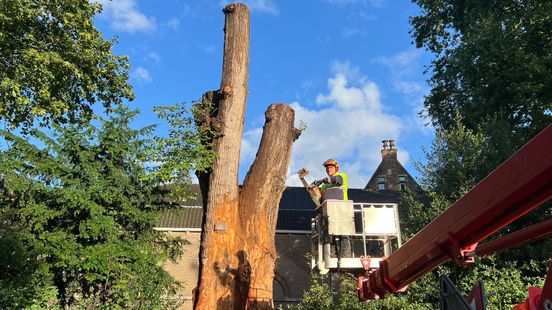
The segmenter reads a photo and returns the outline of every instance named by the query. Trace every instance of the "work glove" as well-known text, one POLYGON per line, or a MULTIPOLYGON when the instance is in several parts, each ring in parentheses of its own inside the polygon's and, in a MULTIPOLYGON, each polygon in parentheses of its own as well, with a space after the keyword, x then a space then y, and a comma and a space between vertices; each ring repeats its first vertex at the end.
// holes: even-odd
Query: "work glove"
POLYGON ((326 183, 330 183, 330 178, 328 177, 326 178, 325 178, 318 180, 314 182, 315 185, 320 186, 322 184, 326 183))

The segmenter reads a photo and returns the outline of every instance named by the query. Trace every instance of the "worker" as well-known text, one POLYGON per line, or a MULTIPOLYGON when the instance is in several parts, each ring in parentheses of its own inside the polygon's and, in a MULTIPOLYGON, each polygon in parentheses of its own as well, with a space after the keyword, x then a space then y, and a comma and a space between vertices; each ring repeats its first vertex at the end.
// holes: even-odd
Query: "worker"
POLYGON ((347 176, 344 172, 339 172, 339 165, 337 161, 333 159, 327 159, 323 164, 326 170, 328 177, 315 181, 313 184, 320 187, 320 191, 322 195, 322 201, 327 199, 331 199, 348 200, 348 196, 347 191, 348 181, 347 176))
MULTIPOLYGON (((313 182, 313 185, 318 186, 322 195, 321 200, 323 202, 328 199, 348 200, 347 188, 348 182, 347 176, 344 172, 339 173, 339 165, 337 161, 333 159, 328 159, 323 164, 326 170, 328 177, 313 182)), ((334 236, 331 246, 330 257, 338 257, 338 270, 340 263, 342 257, 351 257, 351 244, 349 236, 334 236)), ((323 226, 327 227, 328 223, 324 222, 323 226)))

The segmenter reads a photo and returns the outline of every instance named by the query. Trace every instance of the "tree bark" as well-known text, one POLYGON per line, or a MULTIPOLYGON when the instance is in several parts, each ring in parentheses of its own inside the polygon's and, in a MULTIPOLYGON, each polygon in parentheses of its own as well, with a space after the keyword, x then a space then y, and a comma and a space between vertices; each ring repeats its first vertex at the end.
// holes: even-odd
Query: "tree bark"
POLYGON ((247 259, 251 272, 248 282, 246 309, 273 309, 272 297, 274 272, 276 256, 275 241, 275 233, 280 199, 285 188, 286 175, 291 155, 292 144, 299 137, 300 131, 294 128, 294 110, 286 104, 273 104, 267 110, 265 114, 266 119, 260 145, 254 162, 245 178, 242 190, 239 196, 239 205, 240 225, 245 242, 243 251, 247 254, 247 259))
POLYGON ((199 175, 204 201, 204 220, 200 248, 200 265, 197 290, 194 295, 194 309, 273 309, 272 288, 276 255, 274 242, 278 205, 285 186, 285 180, 291 154, 292 143, 298 138, 300 131, 294 128, 294 110, 285 104, 270 105, 265 114, 266 120, 260 146, 254 162, 247 175, 241 193, 238 186, 238 167, 246 104, 249 55, 249 11, 245 5, 238 3, 225 6, 225 36, 222 80, 219 92, 207 92, 203 98, 212 101, 216 111, 210 110, 206 123, 219 133, 214 138, 213 149, 217 154, 210 172, 199 175))
POLYGON ((238 196, 239 192, 238 183, 238 169, 240 150, 240 142, 242 137, 247 90, 249 55, 249 9, 244 5, 239 3, 226 6, 223 10, 225 14, 224 41, 224 53, 221 84, 219 92, 218 111, 215 122, 221 124, 214 142, 214 150, 217 154, 212 167, 210 175, 200 249, 200 265, 195 304, 195 309, 229 309, 234 298, 236 286, 235 274, 239 262, 236 256, 235 250, 242 242, 239 235, 236 231, 237 227, 238 196))

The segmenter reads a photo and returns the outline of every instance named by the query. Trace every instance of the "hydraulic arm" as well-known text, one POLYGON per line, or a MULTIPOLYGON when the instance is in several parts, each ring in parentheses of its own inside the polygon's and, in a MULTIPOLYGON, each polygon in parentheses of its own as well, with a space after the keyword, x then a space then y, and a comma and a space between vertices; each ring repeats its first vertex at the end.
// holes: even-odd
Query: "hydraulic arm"
POLYGON ((382 297, 387 293, 399 291, 406 286, 447 261, 452 260, 459 265, 473 262, 478 243, 549 199, 552 195, 552 125, 550 125, 519 150, 443 213, 390 256, 380 261, 380 268, 370 270, 366 276, 359 278, 358 296, 362 300, 382 297))

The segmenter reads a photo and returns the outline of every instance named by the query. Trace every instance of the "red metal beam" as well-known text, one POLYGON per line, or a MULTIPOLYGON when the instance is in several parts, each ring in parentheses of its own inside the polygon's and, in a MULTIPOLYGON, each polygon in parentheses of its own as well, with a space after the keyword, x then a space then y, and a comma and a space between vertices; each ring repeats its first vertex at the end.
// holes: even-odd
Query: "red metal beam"
POLYGON ((548 273, 546 278, 545 281, 540 298, 538 308, 536 309, 551 309, 552 307, 552 261, 549 266, 548 273))
POLYGON ((452 258, 458 264, 469 262, 474 258, 470 256, 480 241, 538 206, 552 196, 552 125, 550 125, 524 146, 433 221, 384 261, 380 261, 380 268, 368 274, 365 296, 370 296, 375 293, 381 296, 389 292, 394 292, 411 283, 452 258))
POLYGON ((502 237, 479 246, 475 249, 475 253, 479 256, 485 256, 504 250, 520 246, 552 235, 552 218, 547 220, 543 221, 502 237))

